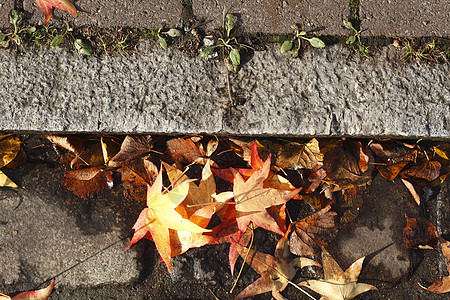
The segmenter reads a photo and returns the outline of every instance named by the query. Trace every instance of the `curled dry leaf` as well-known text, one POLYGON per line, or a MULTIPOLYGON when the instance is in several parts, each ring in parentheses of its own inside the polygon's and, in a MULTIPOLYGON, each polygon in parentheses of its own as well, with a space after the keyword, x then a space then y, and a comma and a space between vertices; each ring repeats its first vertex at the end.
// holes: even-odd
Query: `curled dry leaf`
POLYGON ((77 17, 78 13, 75 7, 70 0, 36 0, 37 5, 41 8, 44 14, 46 19, 44 25, 46 25, 50 20, 52 16, 53 8, 55 7, 70 13, 75 17, 77 17))
POLYGON ((313 169, 317 164, 321 164, 323 160, 323 156, 320 151, 319 142, 314 138, 306 144, 303 144, 295 142, 291 142, 280 146, 277 152, 274 160, 274 164, 281 168, 286 169, 294 169, 296 170, 304 168, 307 169, 313 169))
POLYGON ((291 234, 289 239, 290 243, 290 251, 294 254, 300 256, 305 256, 318 255, 322 247, 326 247, 331 238, 337 233, 337 226, 335 222, 336 213, 331 210, 331 206, 329 205, 321 210, 299 221, 291 223, 288 230, 291 234))
POLYGON ((105 170, 101 167, 90 167, 81 169, 68 171, 65 175, 62 181, 62 184, 76 195, 81 198, 86 198, 105 191, 111 189, 113 186, 113 182, 112 171, 105 170))
POLYGON ((136 136, 131 136, 127 135, 123 141, 119 151, 115 156, 110 159, 108 163, 108 167, 115 168, 119 167, 128 163, 131 161, 144 156, 149 153, 153 146, 151 137, 150 135, 136 136))
POLYGON ((413 184, 406 180, 402 178, 401 179, 402 183, 404 184, 413 197, 413 198, 416 203, 416 204, 420 206, 421 201, 419 196, 414 187, 413 184))
POLYGON ((14 160, 21 149, 21 142, 11 138, 0 141, 0 168, 4 167, 10 163, 14 160))
POLYGON ((310 259, 302 257, 293 258, 289 250, 289 241, 286 233, 278 242, 275 251, 275 256, 267 254, 235 244, 239 254, 251 267, 261 275, 261 277, 247 287, 235 298, 236 300, 245 298, 268 292, 272 292, 272 296, 278 300, 285 299, 280 293, 285 289, 288 284, 294 277, 298 269, 308 266, 320 266, 320 264, 310 259))
POLYGON ((410 218, 405 214, 407 224, 404 230, 404 237, 405 243, 408 248, 417 248, 421 247, 428 246, 434 247, 437 243, 439 235, 438 235, 436 227, 428 220, 422 217, 410 218))
POLYGON ((198 159, 206 156, 206 154, 203 150, 203 148, 199 148, 194 142, 193 138, 175 138, 167 141, 167 145, 169 152, 177 163, 183 164, 188 163, 192 163, 198 159))
POLYGON ((377 290, 377 288, 371 285, 362 283, 356 283, 360 274, 365 256, 356 261, 344 272, 330 254, 323 248, 322 255, 322 261, 324 273, 324 280, 308 280, 300 283, 300 285, 307 287, 324 296, 320 299, 337 300, 343 300, 352 299, 358 295, 371 290, 377 290))
POLYGON ((121 172, 121 177, 122 183, 124 187, 131 196, 136 200, 144 201, 146 197, 147 189, 147 185, 151 185, 154 181, 158 173, 157 167, 150 161, 146 159, 134 159, 134 160, 124 165, 116 171, 121 172))
POLYGON ((325 180, 337 186, 336 190, 351 188, 357 186, 363 186, 371 182, 370 172, 366 172, 369 168, 369 156, 366 150, 362 146, 360 142, 342 139, 333 145, 324 155, 324 170, 326 171, 327 177, 325 180))
POLYGON ((53 289, 55 283, 54 279, 51 284, 45 288, 34 291, 31 291, 23 292, 17 295, 12 298, 4 294, 0 293, 0 300, 12 300, 10 299, 17 300, 46 300, 50 295, 53 289))
POLYGON ((437 161, 430 161, 426 160, 426 161, 402 171, 399 175, 403 178, 408 178, 421 179, 429 181, 433 181, 439 177, 441 168, 441 164, 437 161))
POLYGON ((373 151, 377 158, 377 162, 382 164, 382 166, 378 167, 378 170, 383 177, 389 180, 393 180, 402 170, 410 161, 415 161, 417 154, 417 149, 414 147, 409 147, 403 144, 399 144, 392 141, 388 141, 384 142, 373 142, 369 144, 370 149, 373 151))
POLYGON ((80 154, 83 149, 83 147, 84 143, 82 138, 78 136, 64 136, 50 135, 46 135, 46 138, 54 144, 76 154, 80 154))

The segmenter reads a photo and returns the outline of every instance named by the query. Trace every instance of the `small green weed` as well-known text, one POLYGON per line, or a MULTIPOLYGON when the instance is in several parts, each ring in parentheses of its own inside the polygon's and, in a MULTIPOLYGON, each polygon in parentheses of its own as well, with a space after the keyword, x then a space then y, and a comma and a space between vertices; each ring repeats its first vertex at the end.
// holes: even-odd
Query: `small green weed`
POLYGON ((23 19, 22 14, 21 14, 15 10, 12 10, 9 15, 9 19, 10 23, 14 26, 14 31, 6 34, 2 34, 0 31, 0 46, 5 47, 3 48, 8 48, 10 44, 10 41, 14 42, 17 46, 21 46, 22 42, 20 35, 21 33, 26 32, 32 34, 37 31, 35 26, 26 28, 22 27, 21 27, 23 19))
POLYGON ((49 45, 53 47, 57 47, 58 46, 64 41, 64 37, 68 35, 72 38, 74 45, 75 49, 81 54, 86 55, 88 56, 92 54, 92 49, 90 45, 85 41, 81 39, 77 38, 74 37, 72 33, 73 33, 73 28, 69 27, 69 25, 67 25, 65 32, 61 34, 56 35, 50 42, 49 45))
POLYGON ((365 58, 371 58, 369 47, 363 44, 361 40, 361 30, 357 30, 350 21, 344 20, 343 21, 344 27, 348 29, 353 31, 353 34, 349 36, 346 42, 353 50, 361 56, 365 58))
POLYGON ((161 27, 157 30, 155 30, 151 32, 152 35, 157 37, 160 45, 163 49, 167 49, 168 48, 168 44, 166 38, 162 36, 165 35, 174 38, 176 37, 180 37, 182 33, 180 30, 173 28, 172 28, 167 31, 162 31, 163 28, 161 27))
POLYGON ((403 39, 403 48, 404 54, 402 57, 403 60, 419 61, 428 61, 438 63, 447 61, 449 57, 449 49, 441 50, 437 45, 435 39, 430 42, 426 43, 421 46, 413 40, 403 39))
POLYGON ((224 37, 218 38, 219 43, 209 46, 205 46, 201 49, 202 54, 201 55, 202 57, 206 57, 210 55, 215 48, 222 48, 223 52, 224 62, 228 70, 233 72, 237 72, 241 63, 241 58, 240 53, 241 47, 250 48, 250 47, 244 44, 240 44, 235 37, 231 36, 232 31, 236 27, 233 21, 234 15, 232 14, 227 14, 226 17, 225 28, 225 32, 224 37))
POLYGON ((316 37, 312 37, 310 38, 306 37, 306 32, 300 30, 297 24, 294 24, 290 27, 295 30, 296 30, 296 32, 294 36, 291 40, 284 41, 280 49, 280 53, 285 53, 289 51, 291 51, 291 56, 293 57, 297 57, 299 53, 299 51, 301 47, 301 40, 306 40, 312 47, 317 48, 323 48, 325 47, 325 43, 320 39, 316 37), (297 43, 297 47, 293 49, 295 43, 297 43))

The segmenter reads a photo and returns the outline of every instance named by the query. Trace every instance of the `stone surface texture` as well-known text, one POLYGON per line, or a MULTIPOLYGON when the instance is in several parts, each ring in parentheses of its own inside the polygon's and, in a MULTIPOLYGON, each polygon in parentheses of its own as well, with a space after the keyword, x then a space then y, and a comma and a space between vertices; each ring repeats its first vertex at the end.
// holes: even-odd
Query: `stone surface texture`
POLYGON ((224 8, 227 13, 234 13, 238 18, 238 24, 241 31, 256 33, 256 32, 271 33, 293 33, 290 25, 296 23, 303 26, 303 30, 310 30, 322 28, 322 30, 317 31, 318 34, 339 35, 344 35, 345 31, 341 26, 343 18, 348 18, 349 12, 348 0, 330 0, 322 1, 318 6, 316 1, 310 0, 303 0, 299 1, 295 0, 280 1, 276 0, 264 1, 259 0, 253 1, 232 0, 222 1, 192 0, 193 8, 195 17, 207 20, 206 29, 211 30, 222 26, 224 8))
POLYGON ((402 52, 392 47, 385 48, 374 58, 368 61, 352 55, 349 48, 337 45, 323 49, 309 49, 299 60, 280 54, 276 47, 256 54, 237 74, 231 74, 232 91, 242 99, 236 107, 231 107, 227 94, 226 78, 222 64, 216 64, 201 57, 191 58, 174 50, 165 51, 144 41, 137 47, 141 55, 101 58, 85 57, 58 49, 43 48, 39 53, 27 52, 20 56, 8 51, 0 51, 0 93, 2 97, 0 104, 0 130, 91 132, 138 133, 200 133, 248 135, 334 136, 340 135, 445 138, 450 137, 450 110, 449 65, 420 64, 403 62, 398 59, 402 52))
POLYGON ((417 266, 413 265, 414 258, 404 243, 403 234, 406 224, 405 213, 412 217, 418 217, 421 211, 406 188, 400 180, 390 181, 377 174, 372 183, 366 188, 361 209, 355 223, 347 226, 342 226, 337 238, 337 248, 336 257, 340 258, 344 266, 348 266, 360 257, 367 256, 366 279, 379 280, 387 285, 392 285, 407 277, 411 269, 417 266))
POLYGON ((7 28, 11 25, 9 21, 9 13, 14 7, 14 0, 2 0, 0 4, 0 28, 7 28))
MULTIPOLYGON (((167 1, 147 0, 134 0, 130 1, 108 0, 95 1, 93 0, 81 0, 73 2, 79 13, 77 19, 68 13, 58 9, 54 10, 51 23, 60 26, 65 26, 65 21, 77 27, 89 25, 95 25, 101 27, 111 27, 122 26, 148 28, 157 28, 164 25, 171 27, 181 26, 181 21, 180 17, 182 9, 180 0, 167 1)), ((45 20, 44 14, 37 5, 35 0, 24 0, 24 5, 25 15, 30 19, 30 24, 43 24, 45 20)))
POLYGON ((378 36, 401 37, 420 37, 424 36, 445 37, 449 37, 450 31, 449 23, 450 21, 450 5, 448 0, 433 0, 429 1, 417 0, 411 0, 407 1, 401 0, 360 0, 360 16, 362 23, 363 35, 378 36))
POLYGON ((0 271, 0 286, 22 283, 29 284, 22 289, 29 289, 40 284, 44 281, 66 271, 57 277, 57 285, 79 286, 84 285, 96 285, 109 282, 124 283, 139 277, 139 270, 136 258, 136 252, 132 249, 124 253, 128 240, 121 241, 122 235, 119 226, 109 226, 107 220, 113 212, 103 211, 101 214, 92 207, 91 212, 83 211, 86 226, 81 226, 80 221, 74 214, 76 209, 69 210, 60 205, 71 198, 76 201, 89 201, 77 199, 58 183, 62 178, 63 173, 46 165, 30 165, 26 175, 19 181, 23 189, 19 191, 5 190, 0 191, 1 202, 0 219, 0 263, 2 267, 0 271), (88 258, 98 252, 102 254, 88 258))

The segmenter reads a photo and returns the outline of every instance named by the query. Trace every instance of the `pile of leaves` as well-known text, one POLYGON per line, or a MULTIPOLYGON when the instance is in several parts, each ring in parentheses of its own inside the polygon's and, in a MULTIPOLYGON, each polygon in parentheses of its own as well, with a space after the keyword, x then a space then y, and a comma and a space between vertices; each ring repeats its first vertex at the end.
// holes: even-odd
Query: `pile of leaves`
MULTIPOLYGON (((262 276, 241 292, 236 300, 271 291, 275 299, 284 299, 281 293, 289 283, 309 295, 302 287, 306 287, 330 299, 351 299, 359 294, 376 288, 371 285, 357 282, 365 257, 357 260, 344 272, 326 249, 341 225, 354 220, 363 204, 363 193, 377 172, 389 180, 399 177, 412 194, 417 205, 425 207, 429 188, 440 184, 448 178, 450 144, 407 143, 391 140, 374 140, 363 142, 349 139, 296 141, 279 139, 253 140, 206 136, 188 136, 180 138, 156 137, 141 135, 121 137, 102 135, 64 136, 48 135, 47 139, 55 145, 60 161, 71 169, 64 176, 62 184, 80 198, 94 197, 110 190, 117 184, 122 184, 125 198, 139 205, 146 203, 133 228, 135 232, 127 249, 143 238, 151 240, 171 273, 171 259, 193 248, 214 244, 230 243, 229 258, 231 273, 235 272, 236 260, 240 257, 262 276), (273 256, 253 249, 253 230, 257 228, 276 233, 280 236, 273 256), (306 202, 316 212, 300 220, 291 220, 295 214, 290 207, 298 207, 300 201, 306 202), (298 283, 297 271, 307 266, 318 270, 322 278, 302 278, 298 283)), ((405 232, 405 242, 408 247, 438 249, 449 259, 448 243, 425 218, 409 218, 405 232), (416 227, 423 222, 419 229, 428 228, 425 239, 416 227)), ((3 141, 17 141, 18 145, 1 147, 4 162, 12 160, 20 151, 20 141, 10 136, 5 136, 3 141)), ((436 281, 428 290, 437 293, 449 292, 449 278, 445 277, 436 281)))

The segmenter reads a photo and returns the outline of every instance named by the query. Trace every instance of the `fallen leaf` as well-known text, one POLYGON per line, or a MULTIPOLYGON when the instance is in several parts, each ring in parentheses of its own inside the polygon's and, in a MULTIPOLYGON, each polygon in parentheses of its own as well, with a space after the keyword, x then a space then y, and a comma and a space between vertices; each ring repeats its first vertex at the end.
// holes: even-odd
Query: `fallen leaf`
MULTIPOLYGON (((421 287, 435 293, 441 294, 450 292, 450 275, 437 279, 432 285, 427 288, 426 288, 422 286, 421 287)), ((447 272, 450 274, 450 242, 445 240, 441 238, 441 250, 443 254, 447 260, 447 272)))
POLYGON ((234 184, 233 188, 234 200, 236 203, 236 218, 239 230, 244 233, 251 221, 256 226, 283 235, 284 233, 280 228, 274 218, 269 215, 266 208, 277 205, 284 204, 296 195, 302 188, 289 191, 267 188, 263 188, 263 183, 267 178, 269 174, 271 161, 269 157, 264 163, 262 167, 255 171, 247 181, 244 181, 240 173, 233 169, 234 177, 234 184))
POLYGON ((360 274, 365 256, 356 261, 344 272, 337 263, 325 249, 322 250, 322 261, 324 273, 324 280, 308 280, 298 284, 307 287, 324 296, 320 299, 337 300, 341 300, 352 299, 362 293, 372 290, 377 290, 377 288, 371 285, 362 283, 356 283, 360 274))
POLYGON ((115 156, 110 159, 107 165, 112 168, 116 168, 126 164, 149 153, 153 146, 152 141, 150 135, 137 136, 133 136, 127 135, 123 141, 119 151, 115 156))
MULTIPOLYGON (((245 181, 252 176, 251 175, 263 166, 264 162, 259 155, 257 146, 259 142, 255 141, 251 147, 250 162, 252 169, 240 168, 235 168, 242 176, 245 181)), ((263 187, 276 189, 287 190, 291 191, 296 189, 290 182, 289 180, 281 176, 270 170, 269 174, 264 182, 263 187)), ((212 169, 213 173, 226 181, 233 182, 234 178, 234 173, 229 169, 212 169)))
POLYGON ((238 244, 235 245, 239 254, 253 269, 262 276, 242 291, 241 291, 235 299, 237 300, 268 292, 272 292, 272 296, 278 300, 285 299, 280 292, 282 292, 294 277, 297 272, 297 270, 307 266, 320 266, 320 264, 310 259, 303 257, 294 258, 289 250, 289 241, 286 233, 278 242, 275 251, 274 256, 257 251, 253 249, 249 249, 238 244))
POLYGON ((175 138, 167 141, 167 145, 169 152, 175 161, 180 164, 191 163, 195 161, 200 158, 206 157, 206 153, 203 150, 203 148, 199 148, 194 142, 192 138, 175 138))
POLYGON ((132 245, 149 234, 154 242, 157 249, 168 268, 171 273, 171 259, 170 229, 177 230, 183 230, 195 233, 202 233, 212 231, 203 228, 182 217, 175 209, 187 196, 190 182, 186 181, 176 185, 169 192, 163 193, 161 191, 163 187, 162 182, 162 168, 152 186, 148 188, 147 197, 147 207, 142 211, 133 227, 135 231, 134 235, 127 249, 132 245))
POLYGON ((52 16, 53 9, 54 7, 65 11, 71 13, 74 17, 78 17, 78 13, 75 7, 70 0, 36 0, 37 5, 41 8, 44 14, 46 19, 44 25, 46 25, 50 20, 52 16))
POLYGON ((408 181, 402 178, 401 179, 402 183, 404 184, 413 197, 413 198, 417 204, 418 205, 420 206, 421 201, 419 196, 414 188, 414 186, 408 181))
POLYGON ((143 201, 146 199, 147 189, 147 185, 151 185, 154 181, 158 173, 158 170, 154 163, 146 159, 134 159, 121 167, 117 171, 121 173, 121 177, 122 183, 124 187, 131 196, 136 200, 143 201))
POLYGON ((105 191, 111 189, 113 186, 113 182, 112 171, 105 170, 101 167, 89 167, 91 168, 86 168, 68 171, 65 175, 62 181, 62 184, 76 195, 81 198, 86 198, 105 191))
POLYGON ((447 160, 450 160, 450 144, 448 143, 444 143, 433 147, 434 152, 439 156, 447 160))
POLYGON ((18 186, 8 177, 1 171, 0 172, 0 187, 6 187, 17 188, 18 186))
POLYGON ((46 138, 54 144, 65 149, 77 154, 81 152, 83 148, 84 143, 82 138, 78 136, 66 136, 50 135, 46 135, 46 138))
POLYGON ((356 186, 363 186, 369 184, 371 180, 370 172, 366 172, 369 168, 369 156, 363 148, 360 142, 341 139, 330 148, 324 155, 324 164, 323 168, 326 172, 327 176, 325 180, 330 183, 337 186, 334 191, 343 189, 352 188, 356 186))
POLYGON ((321 249, 327 246, 329 241, 337 232, 337 226, 335 222, 336 213, 331 210, 331 206, 329 205, 324 208, 307 217, 303 218, 302 220, 291 223, 289 227, 291 233, 289 241, 290 241, 290 251, 294 254, 300 256, 305 256, 318 255, 321 249))
POLYGON ((321 164, 323 160, 323 156, 320 151, 319 142, 314 138, 306 144, 296 143, 298 142, 292 142, 285 144, 281 145, 275 156, 274 164, 281 168, 286 169, 294 169, 296 170, 304 168, 306 169, 310 169, 314 168, 317 164, 321 164))
POLYGON ((11 138, 0 141, 0 168, 1 168, 7 165, 13 161, 19 152, 21 148, 21 142, 11 138))
POLYGON ((428 220, 422 217, 410 218, 405 214, 407 224, 404 230, 404 237, 405 243, 408 248, 417 248, 420 246, 430 246, 434 247, 438 240, 439 235, 435 226, 428 220))
POLYGON ((13 297, 12 298, 4 294, 0 293, 0 300, 12 300, 10 299, 17 300, 46 300, 50 295, 53 289, 55 283, 54 279, 51 284, 45 288, 34 291, 31 291, 23 292, 13 297))
POLYGON ((441 168, 441 164, 437 161, 429 161, 427 160, 419 164, 403 170, 400 174, 402 178, 406 178, 423 179, 428 181, 432 181, 439 177, 441 168))
POLYGON ((376 162, 382 165, 377 168, 381 175, 385 178, 389 180, 393 180, 407 164, 411 161, 415 161, 417 154, 417 150, 415 146, 410 146, 405 144, 401 144, 388 140, 389 141, 377 142, 373 142, 369 143, 369 147, 374 153, 376 158, 376 162))
MULTIPOLYGON (((182 203, 175 208, 175 209, 182 217, 203 228, 207 227, 213 215, 223 207, 224 203, 215 201, 212 195, 216 193, 216 186, 214 178, 210 168, 209 162, 206 163, 202 171, 202 178, 198 186, 190 180, 189 191, 182 203)), ((171 230, 171 239, 172 257, 176 256, 185 252, 191 248, 200 247, 207 244, 218 244, 217 238, 211 235, 206 235, 202 233, 197 233, 181 230, 171 230)), ((181 171, 170 165, 164 164, 170 180, 173 184, 179 181, 183 182, 189 179, 181 171)))

